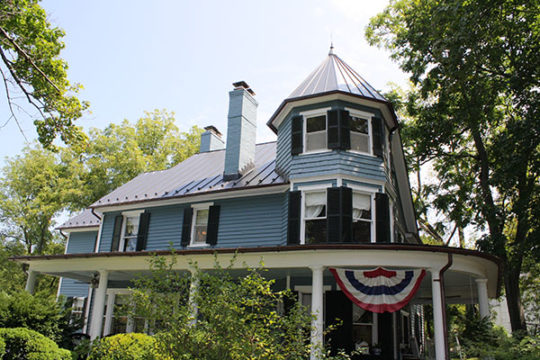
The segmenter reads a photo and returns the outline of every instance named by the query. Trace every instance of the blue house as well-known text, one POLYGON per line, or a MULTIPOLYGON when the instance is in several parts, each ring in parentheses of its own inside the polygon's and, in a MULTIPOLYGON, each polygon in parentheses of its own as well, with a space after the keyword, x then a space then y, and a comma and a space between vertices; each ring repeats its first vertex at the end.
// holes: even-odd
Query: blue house
POLYGON ((338 318, 343 319, 343 325, 334 335, 331 346, 349 350, 380 345, 383 359, 420 358, 447 359, 448 350, 444 311, 446 303, 478 303, 481 316, 489 315, 488 298, 496 296, 499 288, 499 264, 496 258, 476 251, 423 245, 419 237, 400 137, 398 120, 391 104, 331 50, 327 57, 281 104, 266 124, 277 134, 277 141, 256 144, 257 103, 254 91, 243 81, 234 83, 230 96, 226 142, 215 126, 206 127, 201 139, 200 152, 170 169, 142 174, 112 192, 60 227, 69 237, 64 255, 20 257, 16 260, 29 264, 28 290, 32 291, 36 273, 44 273, 62 277, 58 293, 75 299, 75 311, 85 314, 87 321, 84 330, 94 338, 118 332, 143 331, 145 326, 115 315, 113 306, 125 301, 130 281, 140 272, 148 269, 147 260, 151 252, 170 256, 170 243, 177 251, 176 270, 190 272, 190 261, 196 261, 201 269, 213 269, 214 256, 226 262, 237 253, 236 267, 257 266, 262 258, 278 288, 289 288, 298 294, 298 299, 314 313, 311 342, 316 345, 324 343, 323 329, 338 318), (429 342, 426 338, 423 304, 433 304, 434 336, 429 342))

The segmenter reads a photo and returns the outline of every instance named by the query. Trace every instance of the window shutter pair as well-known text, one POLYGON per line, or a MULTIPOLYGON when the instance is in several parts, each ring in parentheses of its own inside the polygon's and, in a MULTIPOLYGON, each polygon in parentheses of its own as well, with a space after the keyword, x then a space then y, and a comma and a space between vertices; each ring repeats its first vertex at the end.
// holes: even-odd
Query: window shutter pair
POLYGON ((350 115, 348 111, 343 109, 337 110, 329 110, 327 113, 328 124, 327 133, 327 140, 328 148, 334 150, 346 150, 350 149, 350 115))
MULTIPOLYGON (((219 223, 220 205, 209 206, 208 222, 207 225, 207 230, 206 243, 210 245, 217 245, 217 239, 219 223)), ((185 247, 190 244, 191 236, 192 224, 193 212, 193 208, 189 207, 184 209, 184 212, 182 229, 181 246, 185 247)))
POLYGON ((327 241, 330 243, 334 243, 351 242, 352 226, 352 189, 347 187, 327 188, 327 241))
MULTIPOLYGON (((327 241, 331 243, 352 242, 352 189, 347 187, 327 188, 327 241)), ((390 229, 389 200, 387 194, 381 193, 377 193, 375 197, 375 238, 377 243, 386 243, 390 242, 390 229)), ((288 235, 287 244, 292 245, 300 244, 301 212, 301 191, 289 191, 288 235)))
MULTIPOLYGON (((146 211, 140 214, 138 231, 137 236, 137 241, 136 250, 141 251, 146 249, 150 218, 150 213, 146 211)), ((111 251, 119 251, 120 239, 122 231, 124 217, 121 215, 117 215, 115 218, 113 230, 113 235, 111 245, 111 251)))
MULTIPOLYGON (((327 188, 327 205, 326 209, 327 215, 327 241, 332 243, 343 242, 350 242, 352 230, 352 189, 345 187, 327 188)), ((292 245, 300 244, 301 214, 301 191, 291 191, 289 194, 288 233, 288 237, 287 244, 292 245)))
MULTIPOLYGON (((341 109, 337 110, 329 110, 327 113, 327 143, 328 149, 338 149, 345 150, 350 149, 350 116, 348 111, 341 109)), ((304 128, 303 123, 304 120, 302 115, 296 115, 291 120, 291 155, 297 155, 303 152, 303 142, 304 138, 303 129, 304 128)))

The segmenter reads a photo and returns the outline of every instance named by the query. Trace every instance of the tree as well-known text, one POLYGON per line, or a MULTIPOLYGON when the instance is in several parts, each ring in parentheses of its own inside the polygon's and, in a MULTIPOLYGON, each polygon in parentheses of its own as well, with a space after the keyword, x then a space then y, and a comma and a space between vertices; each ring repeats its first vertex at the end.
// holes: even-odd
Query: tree
POLYGON ((62 162, 58 155, 37 145, 33 147, 26 147, 22 154, 7 160, 0 181, 0 218, 3 224, 1 230, 6 243, 13 242, 23 244, 26 254, 43 254, 45 250, 49 250, 54 241, 61 242, 52 232, 52 226, 54 226, 54 218, 66 205, 66 200, 79 194, 79 185, 75 182, 71 167, 62 162))
POLYGON ((406 134, 415 142, 415 151, 422 163, 431 162, 441 184, 436 196, 439 202, 434 205, 458 215, 458 221, 475 225, 485 233, 477 242, 477 247, 500 257, 504 265, 504 281, 512 329, 515 333, 526 329, 521 302, 519 280, 524 257, 539 258, 540 164, 540 91, 540 69, 537 56, 540 51, 540 8, 538 1, 512 0, 465 1, 459 0, 438 1, 432 0, 420 1, 403 0, 392 2, 382 13, 371 19, 366 35, 369 42, 389 49, 402 68, 411 74, 411 80, 419 89, 408 98, 408 110, 415 120, 410 123, 406 134))
POLYGON ((65 149, 63 156, 65 161, 69 162, 72 169, 78 169, 82 183, 82 194, 72 200, 72 208, 82 208, 86 207, 138 175, 145 172, 168 169, 192 155, 198 152, 200 145, 200 137, 202 130, 195 125, 187 132, 180 132, 175 123, 174 113, 163 110, 155 110, 147 113, 133 124, 125 119, 120 125, 111 124, 103 130, 94 128, 90 130, 89 141, 81 146, 75 146, 65 149))
POLYGON ((81 86, 76 84, 72 85, 67 78, 67 64, 59 55, 64 46, 62 39, 64 35, 63 30, 52 26, 47 20, 46 13, 38 4, 39 0, 5 0, 0 2, 0 73, 3 79, 8 106, 11 112, 11 117, 20 127, 15 110, 24 109, 24 105, 17 101, 20 94, 39 114, 39 119, 34 121, 38 134, 40 143, 46 148, 51 146, 54 140, 58 135, 66 144, 72 144, 85 139, 84 133, 74 123, 83 113, 88 106, 88 102, 81 102, 76 95, 81 86))

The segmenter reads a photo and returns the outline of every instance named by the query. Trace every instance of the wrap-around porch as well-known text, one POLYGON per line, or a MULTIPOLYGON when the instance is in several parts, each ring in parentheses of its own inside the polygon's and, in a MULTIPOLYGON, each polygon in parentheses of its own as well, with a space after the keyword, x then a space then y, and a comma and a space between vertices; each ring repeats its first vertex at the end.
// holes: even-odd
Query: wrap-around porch
MULTIPOLYGON (((328 307, 336 301, 347 304, 347 299, 339 301, 340 289, 329 270, 333 268, 357 270, 368 270, 380 267, 396 270, 424 269, 426 273, 414 297, 409 301, 407 314, 412 317, 418 314, 418 304, 433 304, 433 333, 434 358, 438 360, 448 359, 445 308, 447 303, 478 304, 480 316, 489 316, 488 298, 498 296, 500 270, 498 259, 476 251, 433 246, 388 244, 360 245, 343 245, 314 245, 228 249, 196 249, 176 251, 175 271, 194 271, 193 262, 201 271, 214 269, 216 259, 222 264, 228 264, 235 258, 231 270, 240 274, 246 266, 256 268, 264 264, 266 277, 276 280, 276 286, 298 292, 300 301, 309 306, 313 314, 311 340, 312 345, 319 349, 324 343, 325 314, 328 320, 328 307)), ((74 279, 94 284, 88 328, 91 338, 97 338, 107 334, 111 326, 111 294, 115 294, 135 277, 149 270, 148 258, 153 254, 172 256, 170 251, 123 253, 122 252, 19 257, 15 260, 29 264, 27 290, 32 292, 37 272, 74 279)), ((399 359, 400 344, 395 328, 400 312, 396 314, 385 313, 371 316, 372 321, 370 345, 377 343, 388 348, 382 351, 385 359, 399 359), (393 335, 383 339, 389 330, 393 335)), ((358 340, 347 336, 338 343, 344 344, 358 340)), ((320 355, 314 350, 311 359, 317 359, 320 355)), ((193 282, 194 292, 198 282, 193 282)))

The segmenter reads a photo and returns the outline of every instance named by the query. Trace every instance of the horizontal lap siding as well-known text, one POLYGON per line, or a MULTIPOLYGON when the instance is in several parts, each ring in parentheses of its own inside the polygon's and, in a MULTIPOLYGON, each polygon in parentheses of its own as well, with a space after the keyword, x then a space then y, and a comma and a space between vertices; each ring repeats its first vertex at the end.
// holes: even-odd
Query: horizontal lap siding
POLYGON ((283 204, 286 193, 281 194, 226 200, 217 202, 221 207, 218 235, 217 247, 231 247, 272 246, 282 244, 283 223, 283 204))
POLYGON ((88 293, 88 284, 75 280, 67 278, 62 278, 60 289, 60 295, 67 297, 87 297, 88 293))
POLYGON ((111 249, 111 245, 114 225, 115 217, 122 213, 118 212, 113 212, 104 214, 103 213, 102 222, 101 238, 99 248, 99 252, 109 252, 111 249))
POLYGON ((323 175, 338 174, 345 174, 377 180, 385 181, 386 177, 383 165, 382 160, 378 158, 366 155, 340 151, 331 151, 322 153, 303 155, 293 157, 290 174, 291 179, 297 179, 305 177, 311 177, 323 175))
POLYGON ((290 116, 281 123, 278 130, 278 135, 276 153, 276 170, 278 173, 288 179, 289 170, 291 165, 292 158, 291 151, 291 118, 290 116))
POLYGON ((169 207, 158 208, 154 208, 147 210, 151 213, 147 244, 147 250, 166 250, 170 248, 170 243, 172 243, 174 248, 179 248, 180 246, 183 215, 183 207, 179 206, 167 206, 169 207))

